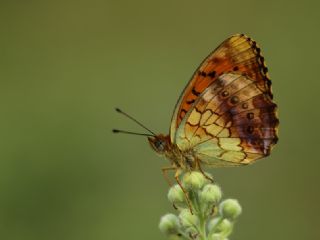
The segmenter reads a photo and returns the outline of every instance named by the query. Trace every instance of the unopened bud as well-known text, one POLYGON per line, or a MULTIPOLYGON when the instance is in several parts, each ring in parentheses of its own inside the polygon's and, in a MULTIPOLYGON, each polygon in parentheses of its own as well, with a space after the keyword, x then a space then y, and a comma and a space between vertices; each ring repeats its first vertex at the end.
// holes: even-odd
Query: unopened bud
POLYGON ((198 225, 199 221, 198 217, 196 215, 192 214, 191 213, 189 209, 184 209, 180 212, 179 217, 180 221, 182 226, 186 228, 193 228, 198 225))
POLYGON ((219 202, 222 196, 222 193, 220 187, 216 185, 211 184, 207 184, 203 189, 200 194, 200 198, 204 203, 208 203, 211 204, 219 202))
POLYGON ((211 235, 211 239, 214 240, 225 240, 225 238, 221 235, 217 233, 215 233, 211 235))
POLYGON ((225 237, 229 236, 232 231, 233 227, 233 223, 229 220, 225 218, 226 219, 224 219, 220 222, 217 225, 214 230, 214 232, 218 233, 224 236, 225 237))
POLYGON ((188 172, 184 174, 183 178, 183 182, 184 186, 188 189, 201 189, 204 185, 206 183, 206 179, 203 175, 203 174, 199 172, 194 171, 192 172, 188 172))
POLYGON ((180 225, 179 220, 177 216, 173 214, 167 214, 162 217, 161 217, 160 221, 159 226, 160 231, 164 233, 166 235, 171 235, 178 234, 180 227, 180 225))
POLYGON ((168 196, 169 201, 174 204, 177 204, 185 202, 185 196, 183 191, 179 185, 177 184, 176 184, 169 189, 168 196))
POLYGON ((208 228, 209 232, 216 232, 213 230, 215 230, 217 225, 218 225, 221 220, 221 217, 219 217, 212 219, 208 224, 208 228))
POLYGON ((219 209, 220 213, 224 218, 229 218, 227 219, 233 220, 235 219, 241 214, 242 210, 241 206, 240 205, 237 200, 233 199, 226 199, 228 200, 224 200, 220 205, 219 209))

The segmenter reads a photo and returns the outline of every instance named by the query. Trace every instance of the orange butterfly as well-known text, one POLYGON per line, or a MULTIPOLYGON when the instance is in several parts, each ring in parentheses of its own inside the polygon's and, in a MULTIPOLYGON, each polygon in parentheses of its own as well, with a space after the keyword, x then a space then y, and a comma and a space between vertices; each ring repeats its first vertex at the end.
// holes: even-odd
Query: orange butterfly
MULTIPOLYGON (((140 134, 149 136, 148 139, 151 146, 156 152, 164 156, 170 160, 171 166, 163 169, 164 175, 167 170, 176 170, 175 178, 180 185, 179 176, 182 170, 198 170, 203 173, 201 166, 208 165, 213 167, 246 165, 254 162, 258 159, 268 156, 272 148, 277 142, 277 131, 279 122, 276 112, 277 105, 272 100, 271 84, 261 51, 256 42, 243 34, 237 34, 227 39, 202 62, 183 91, 177 103, 172 117, 169 135, 155 134, 146 128, 152 134, 140 134)), ((117 108, 117 110, 137 122, 137 121, 117 108)), ((131 133, 115 129, 114 132, 120 132, 131 133)))

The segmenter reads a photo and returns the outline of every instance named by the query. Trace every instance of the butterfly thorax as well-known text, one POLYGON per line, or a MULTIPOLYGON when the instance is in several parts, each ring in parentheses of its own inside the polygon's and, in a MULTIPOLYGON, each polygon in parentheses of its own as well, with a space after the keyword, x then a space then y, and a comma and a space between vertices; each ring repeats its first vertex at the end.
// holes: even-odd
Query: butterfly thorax
POLYGON ((149 137, 148 139, 151 146, 158 154, 162 155, 168 159, 169 159, 171 163, 173 166, 178 168, 191 170, 196 168, 196 163, 192 150, 188 151, 181 151, 178 147, 177 145, 172 143, 169 136, 165 136, 165 135, 160 134, 154 137, 149 137))

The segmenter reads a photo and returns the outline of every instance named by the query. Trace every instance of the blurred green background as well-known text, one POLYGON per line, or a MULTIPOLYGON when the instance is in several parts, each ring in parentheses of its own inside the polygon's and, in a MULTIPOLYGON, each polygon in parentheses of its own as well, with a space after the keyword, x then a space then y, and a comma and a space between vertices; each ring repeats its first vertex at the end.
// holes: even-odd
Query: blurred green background
POLYGON ((317 150, 319 143, 319 68, 319 1, 256 1, 250 0, 234 1, 194 1, 178 0, 146 1, 111 1, 107 0, 77 1, 34 1, 2 0, 0 4, 0 189, 0 239, 13 240, 45 240, 166 239, 158 230, 160 215, 175 211, 166 199, 168 187, 159 169, 168 164, 167 160, 157 157, 144 138, 124 135, 113 135, 110 130, 114 127, 136 131, 142 131, 138 126, 113 111, 116 105, 135 116, 156 132, 167 133, 174 105, 181 91, 202 59, 223 40, 234 33, 246 33, 257 41, 262 48, 270 71, 275 99, 279 106, 280 128, 280 141, 270 157, 254 165, 242 168, 212 169, 215 179, 222 187, 225 197, 238 198, 244 209, 231 239, 257 239, 261 240, 280 239, 320 239, 319 226, 320 202, 319 179, 320 158, 317 150))

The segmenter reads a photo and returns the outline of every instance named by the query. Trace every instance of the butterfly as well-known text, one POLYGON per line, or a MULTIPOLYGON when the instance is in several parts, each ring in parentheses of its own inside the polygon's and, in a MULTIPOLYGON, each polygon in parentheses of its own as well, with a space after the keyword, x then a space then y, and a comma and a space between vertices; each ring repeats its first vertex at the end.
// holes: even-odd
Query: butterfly
MULTIPOLYGON (((169 135, 156 134, 146 128, 151 134, 140 134, 147 135, 152 149, 169 159, 171 166, 163 169, 164 174, 169 170, 176 170, 175 178, 180 185, 179 176, 182 171, 200 170, 203 174, 202 166, 216 167, 239 166, 250 164, 269 155, 273 147, 277 142, 279 120, 277 116, 277 106, 274 102, 271 87, 271 83, 266 65, 260 49, 255 41, 243 34, 236 34, 223 41, 218 47, 205 58, 193 75, 180 96, 175 106, 171 121, 170 131, 169 135)), ((118 111, 137 121, 119 109, 118 111)), ((121 132, 119 129, 113 132, 121 132)))

